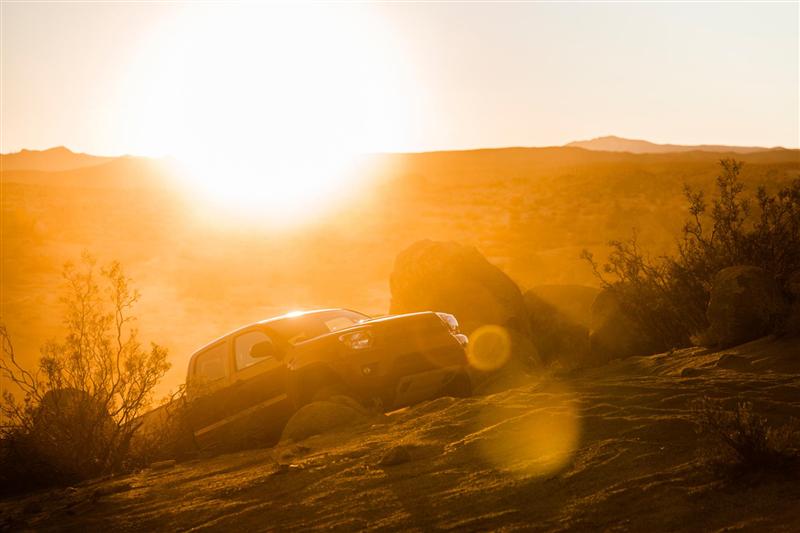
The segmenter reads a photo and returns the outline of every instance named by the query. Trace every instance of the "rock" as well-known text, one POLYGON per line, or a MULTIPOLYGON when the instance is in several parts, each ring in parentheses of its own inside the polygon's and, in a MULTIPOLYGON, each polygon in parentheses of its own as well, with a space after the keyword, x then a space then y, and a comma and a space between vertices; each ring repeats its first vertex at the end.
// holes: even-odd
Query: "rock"
POLYGON ((302 466, 298 464, 290 463, 279 463, 276 467, 269 475, 273 476, 286 474, 292 471, 298 471, 302 470, 302 466))
POLYGON ((410 452, 406 446, 400 445, 392 448, 384 454, 378 463, 379 466, 393 466, 409 462, 412 458, 410 452))
POLYGON ((752 366, 749 360, 744 357, 732 354, 723 354, 718 360, 716 364, 717 368, 727 369, 741 371, 752 371, 752 366))
MULTIPOLYGON (((527 312, 520 289, 503 271, 489 262, 476 248, 451 242, 439 242, 424 240, 415 243, 397 255, 390 279, 391 297, 390 312, 394 314, 422 311, 441 311, 453 314, 459 321, 462 331, 468 335, 483 325, 498 325, 506 328, 514 337, 531 338, 527 312)), ((524 357, 521 350, 517 350, 517 355, 524 357)))
POLYGON ((165 461, 160 461, 152 463, 149 466, 151 470, 163 470, 171 468, 175 466, 176 462, 175 460, 163 460, 165 461))
POLYGON ((710 325, 708 332, 709 339, 717 345, 725 347, 740 344, 763 336, 770 333, 785 312, 785 304, 777 282, 762 268, 751 266, 734 266, 722 270, 715 275, 707 311, 707 318, 710 325))
POLYGON ((696 377, 701 376, 703 372, 700 369, 691 367, 687 367, 682 370, 680 375, 682 376, 680 377, 696 377))
POLYGON ((366 419, 364 410, 341 402, 326 400, 311 403, 300 408, 288 421, 281 436, 281 441, 290 440, 297 442, 314 435, 320 434, 340 427, 353 424, 366 419))
POLYGON ((560 314, 564 315, 574 323, 584 326, 588 329, 591 325, 591 309, 595 299, 601 290, 594 287, 579 285, 540 285, 532 288, 525 293, 526 303, 529 295, 534 297, 556 309, 560 314))
POLYGON ((401 313, 432 310, 451 313, 456 316, 467 335, 484 324, 497 324, 528 333, 527 314, 520 289, 505 273, 490 263, 475 248, 450 242, 439 242, 424 240, 412 245, 397 256, 390 279, 391 295, 390 313, 401 313))
POLYGON ((534 290, 529 290, 524 295, 524 300, 529 316, 532 337, 532 341, 541 360, 546 363, 558 363, 561 367, 572 368, 584 361, 589 352, 590 347, 588 327, 578 322, 574 312, 570 309, 558 306, 558 302, 547 300, 534 290))
POLYGON ((603 364, 613 359, 639 355, 648 355, 660 352, 662 347, 650 339, 641 329, 622 309, 616 296, 610 290, 604 290, 597 295, 592 307, 591 327, 589 335, 590 351, 590 358, 587 362, 591 364, 603 364))
POLYGON ((122 483, 117 483, 104 486, 98 488, 93 492, 92 497, 95 499, 105 496, 107 496, 131 490, 133 487, 131 483, 124 482, 122 483))
POLYGON ((279 458, 282 463, 287 463, 299 456, 307 454, 311 449, 311 448, 304 446, 299 445, 295 445, 281 453, 279 458))

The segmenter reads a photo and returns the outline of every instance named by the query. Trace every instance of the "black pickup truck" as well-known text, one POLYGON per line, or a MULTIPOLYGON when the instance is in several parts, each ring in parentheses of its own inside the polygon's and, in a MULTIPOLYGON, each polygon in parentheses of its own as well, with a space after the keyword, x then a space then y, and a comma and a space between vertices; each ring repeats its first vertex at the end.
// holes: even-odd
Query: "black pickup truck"
POLYGON ((189 363, 187 382, 188 412, 196 443, 202 448, 213 447, 220 442, 274 442, 292 413, 307 403, 336 395, 348 396, 365 405, 389 411, 441 395, 463 396, 471 394, 471 386, 465 349, 468 337, 460 333, 456 318, 446 313, 423 312, 374 318, 346 309, 328 309, 306 312, 296 312, 262 321, 240 328, 208 344, 193 354, 189 363))

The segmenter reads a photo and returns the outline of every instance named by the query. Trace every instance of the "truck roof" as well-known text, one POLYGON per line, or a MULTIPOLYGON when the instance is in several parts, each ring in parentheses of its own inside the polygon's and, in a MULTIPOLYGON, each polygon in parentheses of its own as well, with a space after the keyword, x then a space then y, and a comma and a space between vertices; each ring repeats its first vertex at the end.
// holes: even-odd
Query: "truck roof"
POLYGON ((228 337, 234 335, 239 332, 258 325, 268 324, 275 321, 288 318, 292 318, 314 314, 333 311, 352 311, 344 308, 327 308, 323 309, 319 309, 303 311, 293 311, 277 316, 258 321, 241 326, 222 335, 205 344, 201 347, 194 351, 190 357, 190 362, 199 353, 228 337))

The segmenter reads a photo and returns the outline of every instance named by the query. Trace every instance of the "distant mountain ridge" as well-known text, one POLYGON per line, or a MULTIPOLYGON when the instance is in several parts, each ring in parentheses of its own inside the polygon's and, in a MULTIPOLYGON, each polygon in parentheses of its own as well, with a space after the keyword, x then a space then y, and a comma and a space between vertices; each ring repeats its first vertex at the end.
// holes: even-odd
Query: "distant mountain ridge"
MULTIPOLYGON (((641 154, 665 154, 687 152, 739 153, 741 154, 787 150, 780 147, 771 148, 716 145, 688 145, 658 144, 643 140, 628 139, 615 136, 605 136, 588 140, 571 142, 561 146, 539 147, 482 148, 463 150, 444 150, 432 152, 393 153, 373 154, 381 157, 412 157, 436 154, 459 157, 459 154, 502 153, 518 152, 531 153, 577 148, 597 152, 641 154)), ((129 156, 113 157, 74 152, 63 146, 41 150, 33 150, 23 149, 16 153, 0 154, 0 169, 5 175, 6 180, 11 177, 8 173, 16 174, 20 172, 66 172, 128 160, 145 160, 150 158, 129 156)))
POLYGON ((719 145, 688 145, 658 144, 643 140, 629 139, 613 136, 605 136, 583 141, 574 141, 563 146, 570 147, 576 147, 594 151, 641 153, 667 153, 697 151, 716 152, 749 153, 767 151, 781 148, 751 147, 719 145))
POLYGON ((106 157, 74 152, 63 146, 41 150, 30 150, 24 149, 18 152, 6 154, 0 154, 0 168, 4 171, 15 171, 20 170, 54 172, 65 171, 98 165, 112 161, 115 157, 106 157))

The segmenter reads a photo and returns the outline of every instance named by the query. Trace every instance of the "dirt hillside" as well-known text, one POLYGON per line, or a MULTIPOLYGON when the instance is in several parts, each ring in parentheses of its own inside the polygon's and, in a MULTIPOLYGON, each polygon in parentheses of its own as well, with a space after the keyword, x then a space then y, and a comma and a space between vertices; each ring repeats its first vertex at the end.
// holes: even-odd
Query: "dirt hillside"
POLYGON ((152 470, 0 503, 0 523, 5 530, 96 530, 113 524, 116 531, 160 530, 279 531, 382 529, 429 530, 435 528, 461 530, 800 531, 800 486, 795 473, 744 485, 722 481, 702 465, 697 455, 701 446, 692 414, 692 403, 705 395, 733 402, 741 399, 753 402, 756 411, 770 418, 800 417, 800 341, 761 340, 722 353, 691 349, 656 356, 631 358, 593 371, 542 377, 513 389, 462 399, 442 398, 378 418, 357 427, 277 447, 195 460, 162 470, 152 470))

